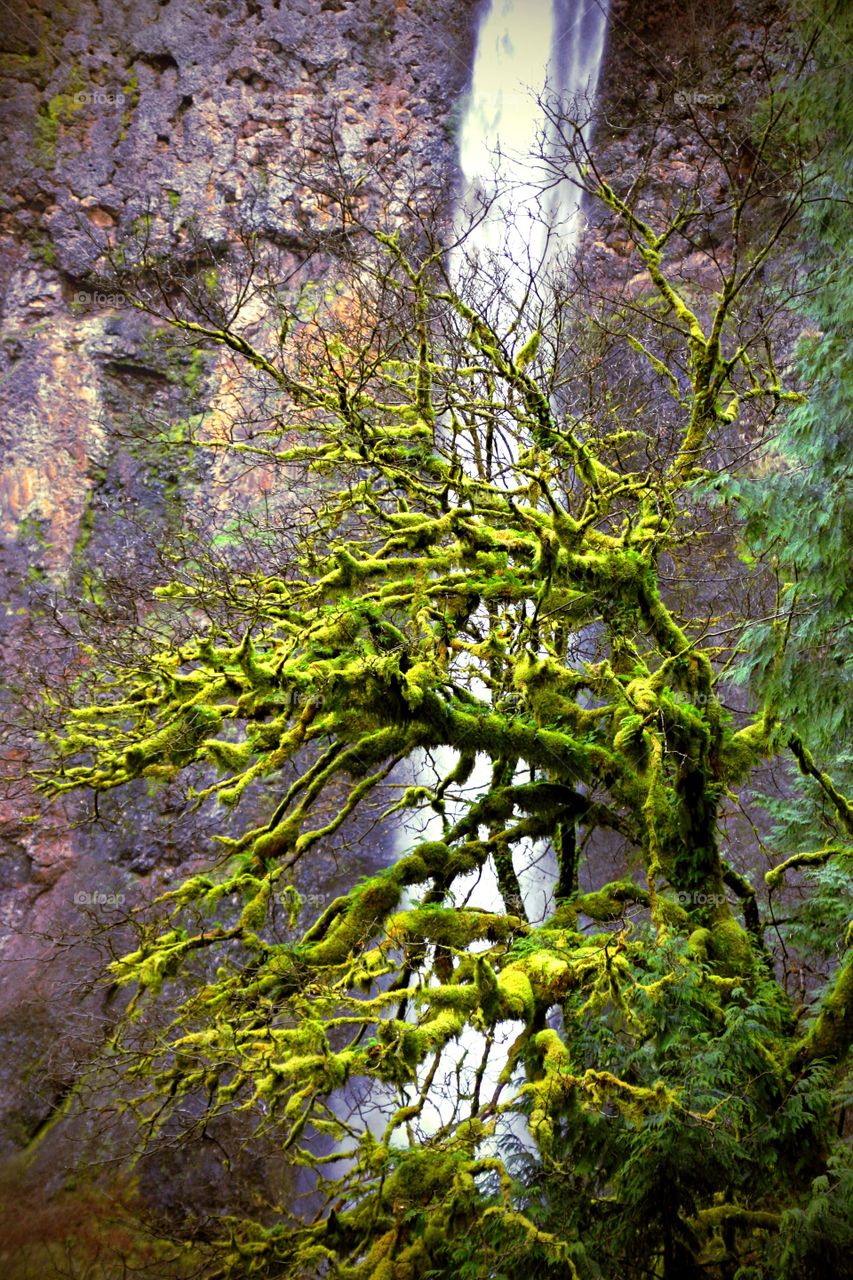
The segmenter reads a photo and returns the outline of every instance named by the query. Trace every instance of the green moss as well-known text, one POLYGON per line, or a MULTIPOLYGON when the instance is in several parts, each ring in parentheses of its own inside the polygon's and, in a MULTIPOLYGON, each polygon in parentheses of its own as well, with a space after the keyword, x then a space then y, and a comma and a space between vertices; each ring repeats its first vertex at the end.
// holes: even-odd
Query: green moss
POLYGON ((410 1150, 404 1155, 394 1171, 386 1180, 383 1193, 383 1201, 389 1205, 425 1205, 435 1198, 443 1199, 451 1186, 463 1155, 425 1148, 410 1150))
POLYGON ((513 685, 525 694, 526 701, 538 723, 555 727, 564 725, 575 730, 594 724, 596 717, 579 706, 576 700, 579 691, 585 683, 585 676, 567 669, 552 659, 536 657, 525 653, 515 664, 513 671, 513 685))
POLYGON ((388 936, 391 943, 416 942, 430 942, 462 952, 471 942, 485 940, 495 942, 508 940, 522 922, 513 917, 473 909, 458 910, 434 905, 398 913, 388 923, 388 936))
POLYGON ((500 971, 497 976, 497 984, 499 999, 499 1008, 501 1016, 508 1019, 521 1019, 526 1023, 532 1022, 535 1011, 535 1000, 533 988, 527 974, 520 967, 512 966, 500 971))
MULTIPOLYGON (((146 337, 141 346, 145 359, 174 385, 185 389, 191 402, 199 397, 204 388, 210 357, 205 348, 176 340, 171 330, 159 330, 146 337)), ((166 437, 170 442, 181 443, 185 441, 189 430, 195 423, 196 419, 176 422, 168 429, 166 437)), ((151 229, 146 220, 141 219, 136 233, 144 237, 151 229)))
POLYGON ((125 98, 125 106, 122 113, 119 140, 122 141, 126 138, 128 130, 139 102, 140 95, 138 75, 134 66, 131 70, 130 75, 122 91, 125 98))
POLYGON ((748 975, 752 967, 752 952, 748 935, 732 916, 715 921, 711 929, 711 951, 718 970, 724 975, 748 975))
POLYGON ((726 734, 722 746, 721 755, 727 778, 730 782, 735 783, 743 781, 758 762, 767 755, 770 749, 772 726, 764 717, 738 732, 726 734))
POLYGON ((296 817, 277 823, 273 830, 264 832, 255 839, 252 848, 253 859, 260 865, 281 857, 293 849, 301 832, 301 823, 296 817))
POLYGON ((202 748, 205 755, 223 769, 233 771, 244 769, 250 764, 253 757, 253 745, 249 740, 236 744, 218 739, 207 739, 202 743, 202 748))
POLYGON ((464 1030, 467 1020, 465 1012, 451 1007, 441 1009, 416 1028, 410 1028, 403 1031, 400 1038, 401 1053, 405 1061, 412 1067, 416 1066, 429 1055, 437 1052, 464 1030))
POLYGON ((381 875, 372 879, 349 896, 346 908, 337 918, 324 937, 311 945, 305 956, 313 965, 335 965, 344 963, 352 954, 374 936, 398 903, 402 892, 402 886, 394 877, 381 875))
POLYGON ((544 928, 558 930, 568 930, 573 932, 577 929, 578 917, 577 909, 573 903, 564 902, 559 905, 554 913, 545 923, 544 928))
POLYGON ((46 50, 42 48, 36 54, 9 52, 0 53, 0 75, 6 76, 12 79, 24 79, 31 83, 35 83, 40 89, 44 87, 49 71, 48 60, 46 50))
POLYGON ((190 395, 194 397, 198 395, 207 372, 208 358, 206 352, 200 348, 193 348, 191 352, 189 362, 183 375, 183 383, 190 395))
POLYGON ((679 932, 684 933, 690 929, 690 917, 687 911, 680 904, 673 902, 663 895, 659 895, 657 901, 657 914, 664 923, 679 932))
POLYGON ((247 903, 240 917, 240 925, 242 929, 254 933, 261 929, 265 923, 272 892, 272 885, 269 878, 262 883, 256 895, 247 903))
POLYGON ((81 597, 94 603, 101 603, 103 599, 102 577, 98 565, 91 562, 88 552, 94 534, 95 524, 95 494, 98 487, 105 479, 104 469, 96 469, 92 476, 91 484, 85 494, 84 505, 80 517, 71 557, 72 570, 79 583, 81 597))
POLYGON ((55 163, 57 148, 61 130, 68 127, 84 109, 86 97, 86 83, 79 68, 72 67, 64 90, 54 95, 39 107, 34 124, 36 153, 41 165, 50 170, 55 163))
MULTIPOLYGON (((836 1061, 847 1055, 853 1036, 853 951, 850 951, 834 977, 831 987, 821 1002, 817 1016, 805 1038, 796 1046, 792 1058, 794 1062, 800 1064, 818 1059, 836 1061)), ((853 942, 853 925, 847 937, 848 948, 853 942)))
POLYGON ((573 1071, 570 1052, 555 1030, 547 1029, 536 1034, 532 1039, 530 1047, 533 1069, 538 1077, 535 1082, 524 1086, 522 1092, 530 1095, 532 1099, 529 1122, 530 1130, 542 1151, 547 1152, 552 1146, 554 1135, 553 1117, 577 1084, 573 1071))
POLYGON ((536 1002, 546 1009, 559 1003, 576 982, 573 958, 565 946, 563 936, 556 933, 553 947, 547 943, 535 947, 535 939, 530 939, 530 948, 522 958, 513 962, 512 968, 527 976, 536 1002))
POLYGON ((476 984, 459 982, 443 984, 437 987, 432 987, 424 989, 419 998, 419 1002, 427 1004, 431 1010, 438 1010, 448 1008, 460 1013, 471 1013, 478 1007, 481 997, 480 990, 476 984))
POLYGON ((56 250, 47 233, 43 228, 26 228, 23 232, 23 237, 31 246, 33 257, 49 267, 55 267, 58 263, 58 258, 56 250))
POLYGON ((687 955, 702 961, 706 961, 713 945, 713 936, 710 930, 705 928, 697 928, 690 934, 687 944, 687 955))
POLYGON ((216 708, 197 705, 189 708, 157 733, 136 743, 124 752, 123 763, 129 774, 134 777, 145 768, 166 759, 170 764, 184 765, 194 758, 200 742, 210 733, 221 727, 222 719, 221 714, 216 708))
POLYGON ((620 918, 626 914, 627 907, 631 905, 640 905, 649 907, 649 892, 626 878, 604 886, 599 890, 585 894, 576 899, 572 906, 575 911, 597 921, 607 921, 620 918))

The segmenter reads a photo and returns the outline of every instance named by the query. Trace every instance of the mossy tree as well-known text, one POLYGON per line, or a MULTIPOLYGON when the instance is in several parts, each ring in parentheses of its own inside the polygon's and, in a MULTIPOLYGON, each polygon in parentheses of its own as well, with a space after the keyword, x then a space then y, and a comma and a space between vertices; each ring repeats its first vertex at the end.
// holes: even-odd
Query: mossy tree
MULTIPOLYGON (((834 1087, 853 1032, 853 966, 846 952, 806 1016, 775 978, 752 850, 731 850, 726 817, 744 783, 788 749, 825 796, 824 831, 767 875, 774 885, 802 865, 850 858, 853 809, 781 715, 772 695, 734 712, 726 706, 726 676, 743 632, 673 583, 700 560, 716 529, 701 496, 718 474, 746 466, 755 442, 799 395, 777 372, 773 325, 754 290, 805 199, 802 177, 769 173, 773 110, 750 174, 712 206, 692 191, 667 214, 628 180, 606 182, 589 153, 582 157, 586 195, 608 208, 633 247, 643 287, 597 300, 566 286, 565 263, 532 275, 511 316, 500 279, 449 268, 442 240, 409 207, 379 231, 361 216, 359 183, 323 191, 339 288, 283 303, 276 286, 274 325, 258 323, 258 258, 238 289, 220 261, 215 290, 187 288, 151 246, 122 258, 122 285, 141 305, 222 354, 260 414, 203 443, 293 484, 294 473, 310 485, 314 515, 287 555, 241 569, 186 556, 158 598, 182 623, 125 663, 95 670, 88 693, 68 715, 49 789, 107 791, 134 779, 216 768, 199 792, 233 809, 260 778, 283 780, 275 812, 210 855, 210 868, 164 896, 140 925, 139 947, 112 964, 111 979, 135 990, 115 1051, 129 1056, 129 1101, 153 1132, 183 1103, 208 1115, 243 1107, 318 1179, 316 1217, 279 1208, 256 1222, 228 1221, 211 1245, 215 1275, 338 1276, 359 1280, 509 1275, 610 1276, 778 1275, 793 1219, 820 1177, 828 1240, 838 1230, 831 1193, 846 1177, 835 1139, 834 1087), (298 899, 300 869, 365 805, 378 800, 403 834, 391 864, 312 913, 298 899), (713 287, 683 274, 684 259, 724 212, 730 217, 713 287), (533 850, 553 868, 547 909, 537 917, 522 866, 533 850), (491 902, 471 899, 471 883, 488 868, 497 882, 491 902), (346 1110, 358 1086, 375 1112, 369 1124, 346 1110), (765 223, 750 245, 743 226, 754 214, 765 223)), ((579 129, 561 118, 565 154, 548 153, 558 172, 584 143, 579 129)))

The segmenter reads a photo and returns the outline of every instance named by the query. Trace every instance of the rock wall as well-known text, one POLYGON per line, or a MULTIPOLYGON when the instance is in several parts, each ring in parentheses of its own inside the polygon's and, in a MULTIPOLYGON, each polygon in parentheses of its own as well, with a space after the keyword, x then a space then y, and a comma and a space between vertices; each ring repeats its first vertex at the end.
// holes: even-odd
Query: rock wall
POLYGON ((303 198, 298 176, 306 158, 323 150, 331 120, 346 156, 368 166, 392 153, 432 187, 454 185, 453 146, 447 115, 465 81, 471 57, 475 3, 396 3, 392 0, 310 0, 237 4, 181 0, 102 3, 20 4, 17 15, 4 5, 4 50, 0 64, 7 154, 0 245, 2 256, 4 465, 0 532, 13 540, 23 520, 42 526, 50 566, 68 566, 94 467, 111 457, 107 439, 111 377, 161 379, 165 373, 136 350, 140 335, 126 330, 122 300, 92 285, 102 233, 128 234, 143 210, 202 221, 208 238, 228 233, 235 214, 272 240, 298 251, 303 198))
MULTIPOLYGON (((13 0, 0 9, 2 132, 6 141, 0 233, 0 453, 0 535, 7 722, 82 661, 78 644, 57 625, 56 596, 66 590, 93 606, 110 579, 113 607, 135 618, 161 534, 180 524, 207 478, 168 430, 221 394, 223 371, 129 306, 121 293, 103 283, 103 245, 132 236, 144 218, 167 231, 193 224, 196 243, 219 244, 247 225, 289 269, 322 216, 301 176, 306 164, 325 162, 333 142, 339 163, 451 202, 456 180, 452 117, 470 70, 478 0, 73 0, 13 0)), ((99 1034, 101 1002, 82 991, 96 958, 90 947, 70 946, 57 964, 56 946, 94 932, 200 853, 207 829, 204 814, 188 823, 181 796, 164 787, 151 796, 143 786, 101 807, 97 822, 83 802, 44 807, 26 781, 8 783, 0 799, 0 958, 4 965, 0 1020, 7 1047, 0 1068, 0 1152, 14 1152, 45 1125, 99 1034)), ((32 758, 33 739, 10 735, 10 775, 21 775, 32 758)))

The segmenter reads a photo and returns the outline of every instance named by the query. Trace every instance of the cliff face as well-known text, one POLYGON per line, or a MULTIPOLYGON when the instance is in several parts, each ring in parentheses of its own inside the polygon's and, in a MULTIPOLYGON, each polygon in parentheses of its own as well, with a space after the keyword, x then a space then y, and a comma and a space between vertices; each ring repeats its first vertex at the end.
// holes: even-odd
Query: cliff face
POLYGON ((453 148, 447 127, 448 111, 469 73, 474 2, 420 5, 381 0, 238 4, 173 0, 138 4, 84 3, 66 6, 21 4, 14 18, 6 6, 3 62, 4 132, 8 142, 2 224, 5 462, 1 494, 3 535, 14 540, 22 521, 39 524, 50 568, 67 567, 96 460, 109 466, 109 398, 117 374, 137 372, 140 384, 164 377, 164 369, 136 349, 140 336, 127 328, 123 300, 92 282, 105 235, 126 236, 146 210, 173 221, 197 217, 212 242, 239 219, 280 245, 298 249, 307 196, 298 177, 306 159, 326 150, 331 125, 348 161, 380 166, 391 151, 407 164, 415 181, 452 184, 453 148))
MULTIPOLYGON (((381 182, 450 199, 456 178, 451 113, 470 72, 478 0, 248 0, 76 1, 72 4, 14 0, 3 7, 0 70, 5 154, 0 239, 0 447, 3 457, 0 496, 7 705, 32 699, 81 661, 78 646, 52 623, 54 593, 68 589, 86 605, 112 577, 119 611, 135 617, 160 536, 180 525, 209 478, 168 429, 224 394, 223 371, 130 307, 120 292, 103 283, 103 245, 134 235, 142 224, 181 240, 180 227, 193 226, 194 245, 222 246, 240 225, 249 227, 287 272, 324 216, 301 176, 307 164, 334 162, 381 182)), ((98 961, 90 949, 75 947, 56 965, 55 942, 94 930, 200 851, 206 835, 204 816, 187 822, 180 796, 141 789, 104 808, 95 823, 79 804, 44 810, 26 782, 11 785, 0 799, 3 987, 0 1014, 7 1047, 0 1075, 0 1148, 13 1153, 50 1115, 97 1032, 101 1000, 86 1001, 76 985, 98 961)), ((33 742, 20 736, 11 742, 14 773, 33 742)), ((203 269, 188 259, 181 270, 203 269)))
MULTIPOLYGON (((768 89, 768 78, 783 66, 790 34, 790 17, 776 0, 729 0, 712 6, 693 0, 677 7, 663 0, 635 4, 628 0, 611 0, 607 54, 599 89, 599 122, 595 149, 602 172, 623 180, 628 174, 647 214, 663 225, 683 196, 698 184, 703 202, 724 209, 749 171, 755 108, 768 89)), ((625 231, 610 215, 589 207, 591 224, 584 248, 593 281, 630 290, 632 278, 639 284, 642 266, 625 231)), ((713 289, 716 276, 708 251, 719 253, 723 264, 730 249, 731 219, 725 211, 714 222, 703 223, 699 243, 690 246, 678 239, 685 251, 681 264, 675 263, 683 278, 713 289)))

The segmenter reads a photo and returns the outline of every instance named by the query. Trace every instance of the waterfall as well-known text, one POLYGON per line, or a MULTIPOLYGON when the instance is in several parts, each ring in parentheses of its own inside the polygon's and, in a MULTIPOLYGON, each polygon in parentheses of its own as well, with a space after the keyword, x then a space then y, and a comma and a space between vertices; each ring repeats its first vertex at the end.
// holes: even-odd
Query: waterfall
POLYGON ((537 186, 535 156, 549 148, 549 130, 538 99, 547 93, 570 103, 594 100, 604 50, 609 0, 492 0, 481 19, 470 87, 459 135, 459 164, 463 181, 461 221, 488 202, 491 211, 466 239, 465 254, 486 257, 508 272, 508 292, 515 297, 529 271, 545 266, 551 249, 572 250, 580 233, 580 196, 568 178, 541 198, 537 186))
MULTIPOLYGON (((555 252, 572 253, 581 232, 581 201, 576 187, 567 179, 550 189, 546 201, 541 198, 529 156, 548 152, 548 123, 537 98, 548 93, 570 102, 594 98, 603 54, 607 22, 607 0, 492 0, 480 23, 471 85, 459 135, 459 161, 464 183, 458 221, 460 228, 473 213, 480 221, 449 256, 451 276, 469 275, 475 263, 500 280, 507 321, 524 295, 530 277, 548 266, 555 252)), ((515 853, 516 871, 530 922, 541 922, 552 911, 556 866, 552 853, 531 843, 515 853)), ((445 1078, 450 1091, 472 1080, 486 1044, 484 1036, 470 1028, 444 1051, 445 1078)), ((492 910, 504 910, 493 866, 488 866, 455 883, 456 901, 492 910)), ((433 786, 454 767, 456 755, 447 748, 418 761, 419 782, 433 786)), ((515 1031, 498 1027, 483 1090, 495 1088, 515 1031)), ((405 823, 400 833, 400 849, 420 839, 441 839, 442 822, 437 816, 405 823)), ((490 767, 486 756, 480 756, 465 789, 469 797, 481 794, 490 784, 490 767)), ((424 1116, 426 1130, 446 1122, 449 1114, 437 1087, 432 1122, 424 1116)), ((462 815, 462 802, 446 804, 449 819, 462 815)), ((485 689, 474 681, 471 692, 485 697, 485 689)), ((513 1125, 515 1136, 524 1141, 523 1126, 513 1125)))
MULTIPOLYGON (((608 0, 493 0, 481 17, 469 95, 459 135, 459 160, 463 183, 459 222, 488 205, 488 212, 451 256, 451 274, 459 274, 471 260, 501 276, 509 313, 523 296, 531 273, 548 266, 556 252, 572 253, 582 230, 580 193, 568 177, 551 189, 543 202, 530 158, 549 150, 549 131, 539 98, 555 95, 571 107, 577 102, 591 104, 596 92, 606 38, 608 0)), ((517 871, 530 921, 541 921, 552 910, 556 870, 551 856, 531 845, 519 852, 517 871)), ((494 872, 489 868, 463 885, 474 904, 493 909, 500 901, 494 872)), ((488 765, 482 756, 468 785, 473 794, 488 786, 488 765)), ((444 773, 453 765, 451 752, 442 752, 435 764, 444 773)), ((439 835, 438 829, 429 829, 428 838, 439 835)))

